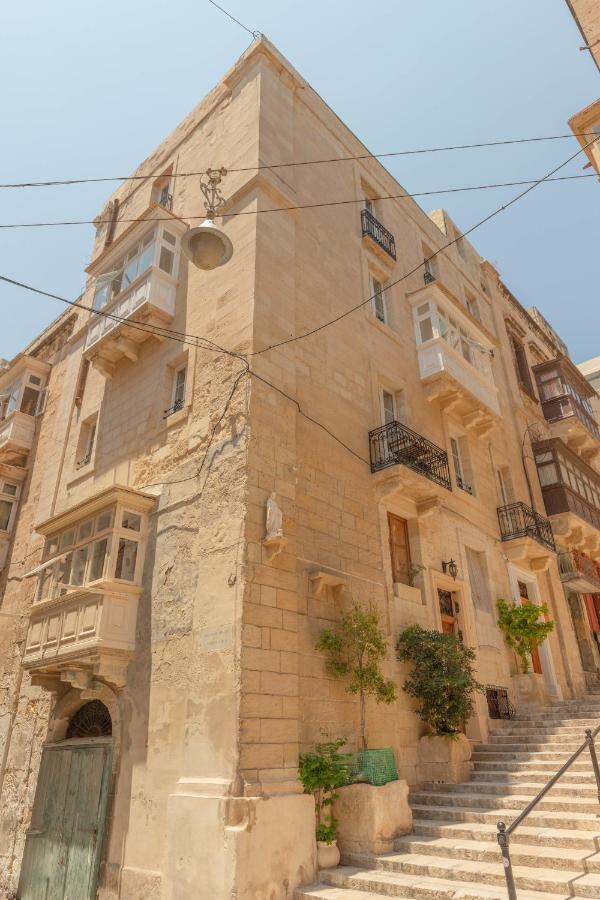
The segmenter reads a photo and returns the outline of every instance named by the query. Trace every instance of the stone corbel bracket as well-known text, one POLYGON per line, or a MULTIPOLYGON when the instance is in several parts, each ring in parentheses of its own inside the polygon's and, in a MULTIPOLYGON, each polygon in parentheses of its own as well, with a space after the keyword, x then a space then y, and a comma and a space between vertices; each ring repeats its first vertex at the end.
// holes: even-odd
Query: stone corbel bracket
POLYGON ((310 573, 309 578, 315 596, 321 596, 323 592, 326 588, 331 588, 336 595, 340 590, 346 583, 346 579, 338 574, 325 571, 326 570, 315 570, 310 573))

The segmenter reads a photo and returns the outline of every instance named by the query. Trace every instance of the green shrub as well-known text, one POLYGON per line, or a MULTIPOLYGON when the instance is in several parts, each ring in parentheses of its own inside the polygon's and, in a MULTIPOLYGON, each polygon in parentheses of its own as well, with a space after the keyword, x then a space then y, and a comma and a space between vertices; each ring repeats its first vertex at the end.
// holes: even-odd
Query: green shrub
POLYGON ((516 652, 520 660, 521 669, 524 674, 529 673, 532 652, 543 643, 555 627, 555 623, 551 620, 542 620, 548 613, 548 608, 546 604, 538 605, 531 603, 510 603, 502 599, 498 599, 497 606, 499 616, 498 625, 504 634, 507 645, 516 652))
POLYGON ((351 758, 350 754, 340 753, 341 749, 346 743, 344 739, 338 739, 334 741, 317 743, 312 751, 299 755, 299 776, 304 788, 305 793, 312 793, 315 799, 316 821, 316 840, 331 843, 336 839, 338 823, 332 815, 331 806, 337 795, 334 790, 349 781, 349 765, 351 758))
POLYGON ((412 663, 412 671, 403 686, 403 690, 419 702, 418 713, 435 735, 456 735, 474 712, 474 693, 485 690, 474 676, 475 653, 472 649, 463 645, 454 635, 441 633, 435 630, 426 630, 417 625, 411 625, 399 635, 396 647, 399 661, 412 663))
POLYGON ((373 696, 377 702, 389 704, 396 699, 396 686, 393 680, 384 678, 380 670, 380 663, 387 655, 387 642, 380 626, 378 613, 373 607, 365 608, 355 602, 350 610, 342 613, 337 631, 327 629, 322 632, 315 648, 328 654, 328 670, 332 676, 338 678, 349 677, 350 680, 346 688, 347 692, 359 695, 360 713, 360 733, 361 749, 367 749, 365 700, 367 695, 373 696))

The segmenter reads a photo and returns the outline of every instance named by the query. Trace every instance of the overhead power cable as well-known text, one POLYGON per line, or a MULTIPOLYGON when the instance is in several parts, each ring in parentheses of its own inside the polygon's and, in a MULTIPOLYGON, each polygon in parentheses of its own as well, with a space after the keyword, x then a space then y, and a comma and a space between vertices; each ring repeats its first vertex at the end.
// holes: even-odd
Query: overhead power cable
MULTIPOLYGON (((536 181, 532 179, 468 186, 382 196, 371 198, 376 201, 403 200, 438 195, 526 185, 537 185, 536 181)), ((271 208, 218 214, 223 219, 254 215, 332 207, 356 204, 364 204, 365 198, 355 198, 271 208)), ((18 223, 0 223, 0 229, 11 229, 112 224, 112 220, 96 220, 72 220, 18 223)), ((595 173, 580 174, 546 179, 546 183, 584 179, 597 177, 595 173)), ((117 224, 127 224, 141 222, 165 221, 164 217, 119 218, 117 224)), ((207 219, 205 215, 182 215, 177 218, 190 221, 207 219)))
POLYGON ((222 13, 248 33, 255 39, 260 37, 260 31, 252 30, 246 26, 229 12, 213 0, 208 0, 212 5, 222 12, 222 13))
MULTIPOLYGON (((386 285, 386 290, 398 284, 422 268, 430 261, 498 215, 516 203, 567 165, 596 141, 600 141, 600 137, 596 137, 568 158, 518 194, 505 204, 499 207, 469 228, 434 252, 420 263, 393 281, 386 285)), ((282 340, 250 354, 252 356, 259 355, 270 350, 295 342, 315 334, 336 323, 374 300, 376 292, 369 297, 344 312, 324 323, 304 333, 282 340)))
MULTIPOLYGON (((593 137, 593 133, 574 133, 501 140, 384 152, 378 154, 366 153, 353 156, 332 157, 310 160, 275 163, 265 163, 252 166, 227 168, 228 173, 233 173, 305 166, 372 159, 377 159, 484 148, 561 140, 577 137, 593 137)), ((110 176, 30 181, 11 183, 0 183, 0 189, 64 186, 117 181, 142 181, 159 177, 160 173, 155 171, 147 174, 136 174, 124 176, 110 176)), ((205 176, 206 170, 201 171, 171 173, 168 178, 172 179, 205 176)))

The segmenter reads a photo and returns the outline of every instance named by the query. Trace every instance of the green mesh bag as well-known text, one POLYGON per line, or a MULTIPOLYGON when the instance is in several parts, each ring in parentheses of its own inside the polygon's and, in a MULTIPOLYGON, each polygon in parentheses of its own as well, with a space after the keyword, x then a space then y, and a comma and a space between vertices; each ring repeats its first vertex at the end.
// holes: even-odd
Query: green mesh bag
POLYGON ((354 758, 350 765, 350 783, 361 782, 379 786, 398 779, 394 755, 392 748, 379 749, 359 751, 354 758))

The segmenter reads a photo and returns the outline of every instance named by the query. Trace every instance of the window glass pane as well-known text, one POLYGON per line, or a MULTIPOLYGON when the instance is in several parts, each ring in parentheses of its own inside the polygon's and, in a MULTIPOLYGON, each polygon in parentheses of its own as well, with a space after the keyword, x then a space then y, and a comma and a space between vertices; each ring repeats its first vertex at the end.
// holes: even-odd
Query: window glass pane
POLYGON ((133 281, 137 277, 138 271, 138 265, 139 261, 137 257, 134 257, 127 265, 123 273, 122 282, 122 290, 125 290, 133 281))
POLYGON ((159 267, 166 272, 170 274, 172 273, 174 257, 174 253, 167 248, 163 247, 161 249, 159 261, 159 267))
POLYGON ((544 452, 536 454, 536 462, 540 463, 553 461, 553 456, 552 452, 544 452))
POLYGON ((141 528, 141 516, 135 513, 124 511, 122 519, 122 528, 139 532, 141 528))
POLYGON ((43 559, 48 559, 53 557, 57 554, 59 547, 59 540, 58 536, 47 539, 44 549, 43 555, 43 559))
POLYGON ((65 532, 61 535, 60 542, 60 549, 62 550, 73 545, 75 536, 75 532, 72 528, 71 530, 65 532))
POLYGON ((425 303, 417 307, 417 314, 420 316, 426 315, 429 311, 429 303, 425 303))
POLYGON ((107 302, 108 297, 109 285, 105 282, 104 282, 97 286, 94 297, 93 304, 93 308, 97 310, 101 309, 107 302))
POLYGON ((151 241, 144 249, 141 255, 139 265, 139 274, 143 273, 148 267, 152 264, 154 255, 154 243, 151 241))
POLYGON ((86 565, 88 557, 89 546, 84 546, 74 552, 71 577, 71 585, 80 585, 84 583, 86 565))
POLYGON ((555 464, 541 466, 538 468, 540 483, 543 486, 551 484, 555 484, 558 480, 558 473, 555 464))
POLYGON ((51 584, 52 580, 53 566, 49 566, 41 571, 38 577, 38 587, 36 599, 40 601, 48 598, 50 594, 51 584))
POLYGON ((0 530, 7 530, 11 515, 13 504, 11 501, 4 500, 0 500, 0 530))
POLYGON ((431 318, 427 318, 422 320, 419 324, 419 328, 420 332, 421 342, 427 341, 433 338, 433 333, 432 322, 431 318))
POLYGON ((16 496, 17 492, 17 485, 5 482, 3 485, 3 493, 7 494, 11 496, 16 496))
POLYGON ((20 411, 29 415, 34 415, 38 401, 39 393, 37 389, 28 386, 24 389, 21 402, 20 411))
POLYGON ((173 397, 173 401, 174 405, 182 406, 185 396, 186 367, 185 367, 178 370, 175 374, 173 397))
POLYGON ((73 556, 71 551, 58 562, 57 575, 57 582, 64 587, 70 586, 70 580, 73 556))
POLYGON ((121 538, 119 542, 115 572, 115 578, 130 581, 134 581, 138 546, 137 542, 121 538))
POLYGON ((98 580, 103 576, 105 560, 108 544, 108 538, 101 539, 93 544, 89 578, 90 581, 98 580))
POLYGON ((85 540, 89 538, 92 534, 93 530, 94 520, 93 519, 82 523, 79 527, 77 540, 80 542, 85 540))
POLYGON ((113 519, 113 509, 103 510, 97 517, 96 531, 99 532, 111 527, 113 519))
POLYGON ((176 242, 176 236, 164 229, 163 234, 163 238, 165 241, 173 246, 175 246, 176 242))
POLYGON ((384 424, 392 423, 395 419, 395 404, 393 395, 389 392, 384 390, 382 393, 382 399, 384 418, 384 424))

